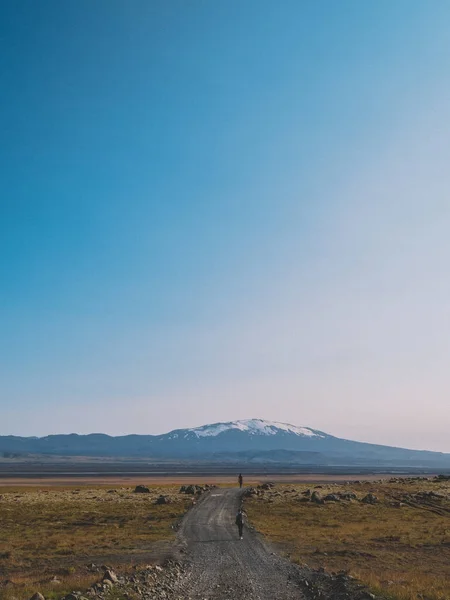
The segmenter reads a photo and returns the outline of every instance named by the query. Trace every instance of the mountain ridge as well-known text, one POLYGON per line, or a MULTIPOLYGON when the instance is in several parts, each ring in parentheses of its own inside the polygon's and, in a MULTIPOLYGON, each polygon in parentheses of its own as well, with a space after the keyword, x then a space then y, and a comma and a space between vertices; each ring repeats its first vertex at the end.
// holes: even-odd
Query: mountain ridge
POLYGON ((209 460, 214 462, 242 460, 263 462, 284 461, 290 464, 301 464, 305 463, 325 465, 408 466, 434 468, 450 468, 450 454, 425 450, 414 450, 342 439, 312 428, 259 419, 248 419, 204 425, 199 427, 173 430, 165 434, 112 436, 100 433, 86 434, 57 434, 41 437, 0 436, 0 453, 24 455, 29 454, 98 457, 144 457, 162 459, 188 459, 196 461, 209 460))

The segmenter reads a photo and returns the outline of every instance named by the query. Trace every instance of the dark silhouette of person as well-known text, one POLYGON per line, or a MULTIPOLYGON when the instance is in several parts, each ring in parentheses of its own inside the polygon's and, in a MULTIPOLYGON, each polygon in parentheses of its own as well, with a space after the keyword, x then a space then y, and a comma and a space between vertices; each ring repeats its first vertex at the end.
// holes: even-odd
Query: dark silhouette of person
POLYGON ((241 488, 242 488, 243 483, 243 479, 242 474, 239 474, 238 479, 240 489, 241 488))
POLYGON ((244 517, 245 514, 241 507, 236 516, 235 522, 238 528, 238 531, 240 540, 244 539, 243 538, 244 517))

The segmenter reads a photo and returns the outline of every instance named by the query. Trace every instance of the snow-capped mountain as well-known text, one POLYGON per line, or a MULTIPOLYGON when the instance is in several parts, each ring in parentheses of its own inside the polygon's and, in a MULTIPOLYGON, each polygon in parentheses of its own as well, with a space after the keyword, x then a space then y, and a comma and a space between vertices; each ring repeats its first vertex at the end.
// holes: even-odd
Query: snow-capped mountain
POLYGON ((231 430, 236 430, 246 432, 250 435, 276 435, 282 432, 287 432, 298 436, 317 437, 327 437, 327 434, 307 427, 301 427, 284 423, 259 419, 248 419, 222 423, 217 423, 194 428, 186 430, 186 432, 192 433, 199 438, 204 437, 214 437, 231 430))
POLYGON ((248 419, 175 430, 163 435, 132 435, 113 437, 102 434, 78 435, 53 435, 41 438, 27 438, 11 436, 0 436, 0 453, 7 455, 37 454, 75 456, 143 457, 155 459, 166 459, 243 464, 255 462, 259 464, 282 464, 315 466, 346 465, 404 467, 450 467, 450 455, 436 452, 418 451, 345 440, 308 427, 258 419, 248 419))
POLYGON ((189 454, 234 452, 252 450, 271 450, 275 449, 294 450, 310 449, 318 440, 334 439, 333 437, 323 432, 307 427, 260 419, 247 419, 221 423, 215 423, 193 428, 176 430, 162 436, 158 436, 160 446, 165 447, 168 441, 172 441, 172 451, 176 448, 189 454))

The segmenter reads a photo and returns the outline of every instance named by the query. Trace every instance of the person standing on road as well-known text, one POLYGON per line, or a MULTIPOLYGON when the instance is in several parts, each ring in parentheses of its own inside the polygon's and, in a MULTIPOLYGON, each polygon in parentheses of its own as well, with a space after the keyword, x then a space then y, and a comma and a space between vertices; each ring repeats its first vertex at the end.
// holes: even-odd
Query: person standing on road
POLYGON ((238 477, 239 487, 242 488, 243 482, 243 478, 241 472, 238 477))
POLYGON ((244 539, 243 538, 244 517, 246 515, 242 508, 240 508, 236 516, 235 522, 238 528, 239 536, 240 540, 244 539))

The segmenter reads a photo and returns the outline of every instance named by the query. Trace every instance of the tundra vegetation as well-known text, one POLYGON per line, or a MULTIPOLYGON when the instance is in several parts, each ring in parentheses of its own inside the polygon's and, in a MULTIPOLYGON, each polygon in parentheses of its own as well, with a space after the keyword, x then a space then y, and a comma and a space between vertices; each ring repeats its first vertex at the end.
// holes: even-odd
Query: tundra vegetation
POLYGON ((75 589, 85 589, 100 578, 97 565, 122 565, 122 569, 163 556, 169 551, 176 532, 177 524, 193 499, 188 495, 179 493, 179 486, 164 486, 144 488, 136 492, 134 486, 129 488, 89 487, 53 487, 37 489, 33 487, 0 488, 0 599, 28 600, 37 589, 47 598, 58 598, 75 589))
POLYGON ((262 533, 293 561, 332 572, 344 571, 369 585, 373 592, 397 600, 448 600, 450 596, 450 479, 442 478, 394 478, 387 481, 315 485, 261 485, 246 492, 245 509, 253 526, 262 533))

